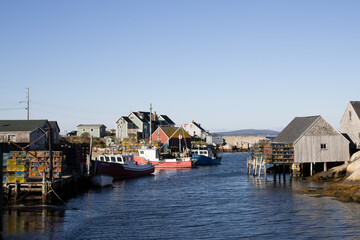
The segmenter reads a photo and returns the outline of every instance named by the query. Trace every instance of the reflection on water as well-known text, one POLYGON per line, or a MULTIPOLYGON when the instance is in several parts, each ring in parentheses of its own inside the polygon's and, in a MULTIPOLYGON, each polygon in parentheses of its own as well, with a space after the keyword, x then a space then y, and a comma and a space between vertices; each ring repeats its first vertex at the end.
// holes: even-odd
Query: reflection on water
POLYGON ((59 207, 45 206, 32 206, 26 207, 22 206, 18 206, 13 208, 4 210, 3 219, 4 224, 3 227, 3 232, 5 233, 4 238, 9 235, 22 235, 34 233, 57 232, 65 214, 65 209, 59 207))
POLYGON ((306 187, 323 187, 322 183, 306 183, 290 179, 288 175, 279 177, 268 174, 267 179, 246 175, 246 163, 247 153, 224 154, 221 165, 191 169, 171 170, 157 170, 154 175, 140 178, 115 181, 111 187, 100 189, 93 189, 68 201, 65 209, 36 209, 9 211, 5 212, 4 236, 12 238, 37 239, 100 239, 104 238, 117 239, 237 239, 241 238, 256 239, 325 239, 360 239, 360 205, 340 202, 329 198, 298 194, 296 190, 306 187))

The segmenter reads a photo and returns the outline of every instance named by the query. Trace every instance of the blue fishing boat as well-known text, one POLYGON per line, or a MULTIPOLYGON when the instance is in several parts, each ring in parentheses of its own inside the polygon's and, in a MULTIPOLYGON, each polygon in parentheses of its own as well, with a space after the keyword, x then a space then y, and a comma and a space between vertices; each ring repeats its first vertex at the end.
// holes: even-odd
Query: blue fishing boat
POLYGON ((215 153, 209 149, 208 150, 204 149, 193 149, 192 152, 192 156, 193 166, 202 166, 213 165, 217 165, 221 163, 221 156, 217 156, 216 153, 215 153))

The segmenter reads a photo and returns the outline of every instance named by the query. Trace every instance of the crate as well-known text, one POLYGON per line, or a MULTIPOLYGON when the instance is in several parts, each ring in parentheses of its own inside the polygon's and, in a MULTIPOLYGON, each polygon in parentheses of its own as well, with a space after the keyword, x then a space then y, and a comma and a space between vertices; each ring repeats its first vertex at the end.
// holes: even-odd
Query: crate
POLYGON ((16 177, 11 177, 7 176, 6 178, 6 182, 9 183, 15 183, 16 181, 16 177))
POLYGON ((7 161, 7 165, 10 166, 16 166, 16 159, 8 159, 7 161))
POLYGON ((16 171, 17 167, 16 165, 8 165, 7 167, 7 171, 16 171))
POLYGON ((16 177, 16 181, 20 183, 24 183, 27 182, 28 178, 26 177, 16 177))
POLYGON ((28 177, 29 173, 28 171, 17 171, 16 170, 15 177, 28 177))
POLYGON ((21 165, 24 166, 28 165, 29 161, 26 159, 17 159, 16 161, 16 165, 19 166, 21 165))
POLYGON ((12 157, 12 153, 3 153, 3 160, 12 159, 13 155, 12 157))
POLYGON ((17 165, 16 167, 16 171, 28 171, 29 167, 25 165, 17 165))

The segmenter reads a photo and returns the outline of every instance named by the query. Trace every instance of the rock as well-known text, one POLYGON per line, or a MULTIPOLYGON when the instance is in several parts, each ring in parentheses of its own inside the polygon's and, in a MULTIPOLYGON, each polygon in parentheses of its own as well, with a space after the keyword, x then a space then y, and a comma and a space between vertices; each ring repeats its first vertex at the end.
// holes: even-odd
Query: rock
POLYGON ((345 179, 348 181, 360 181, 360 168, 358 169, 356 169, 350 176, 345 179))
POLYGON ((356 160, 360 159, 360 151, 359 151, 355 153, 351 156, 350 162, 356 161, 356 160))
POLYGON ((352 161, 351 162, 348 166, 347 168, 347 172, 348 174, 352 174, 353 173, 359 169, 360 169, 360 158, 352 161))

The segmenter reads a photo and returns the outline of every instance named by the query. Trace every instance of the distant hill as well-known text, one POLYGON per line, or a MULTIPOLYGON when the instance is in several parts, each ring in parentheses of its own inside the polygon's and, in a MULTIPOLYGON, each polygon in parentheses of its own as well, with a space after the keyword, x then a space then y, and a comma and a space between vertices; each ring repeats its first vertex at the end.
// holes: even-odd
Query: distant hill
POLYGON ((224 136, 276 136, 280 133, 279 132, 270 130, 265 130, 247 129, 243 129, 245 130, 240 130, 225 132, 217 132, 216 134, 224 136))

